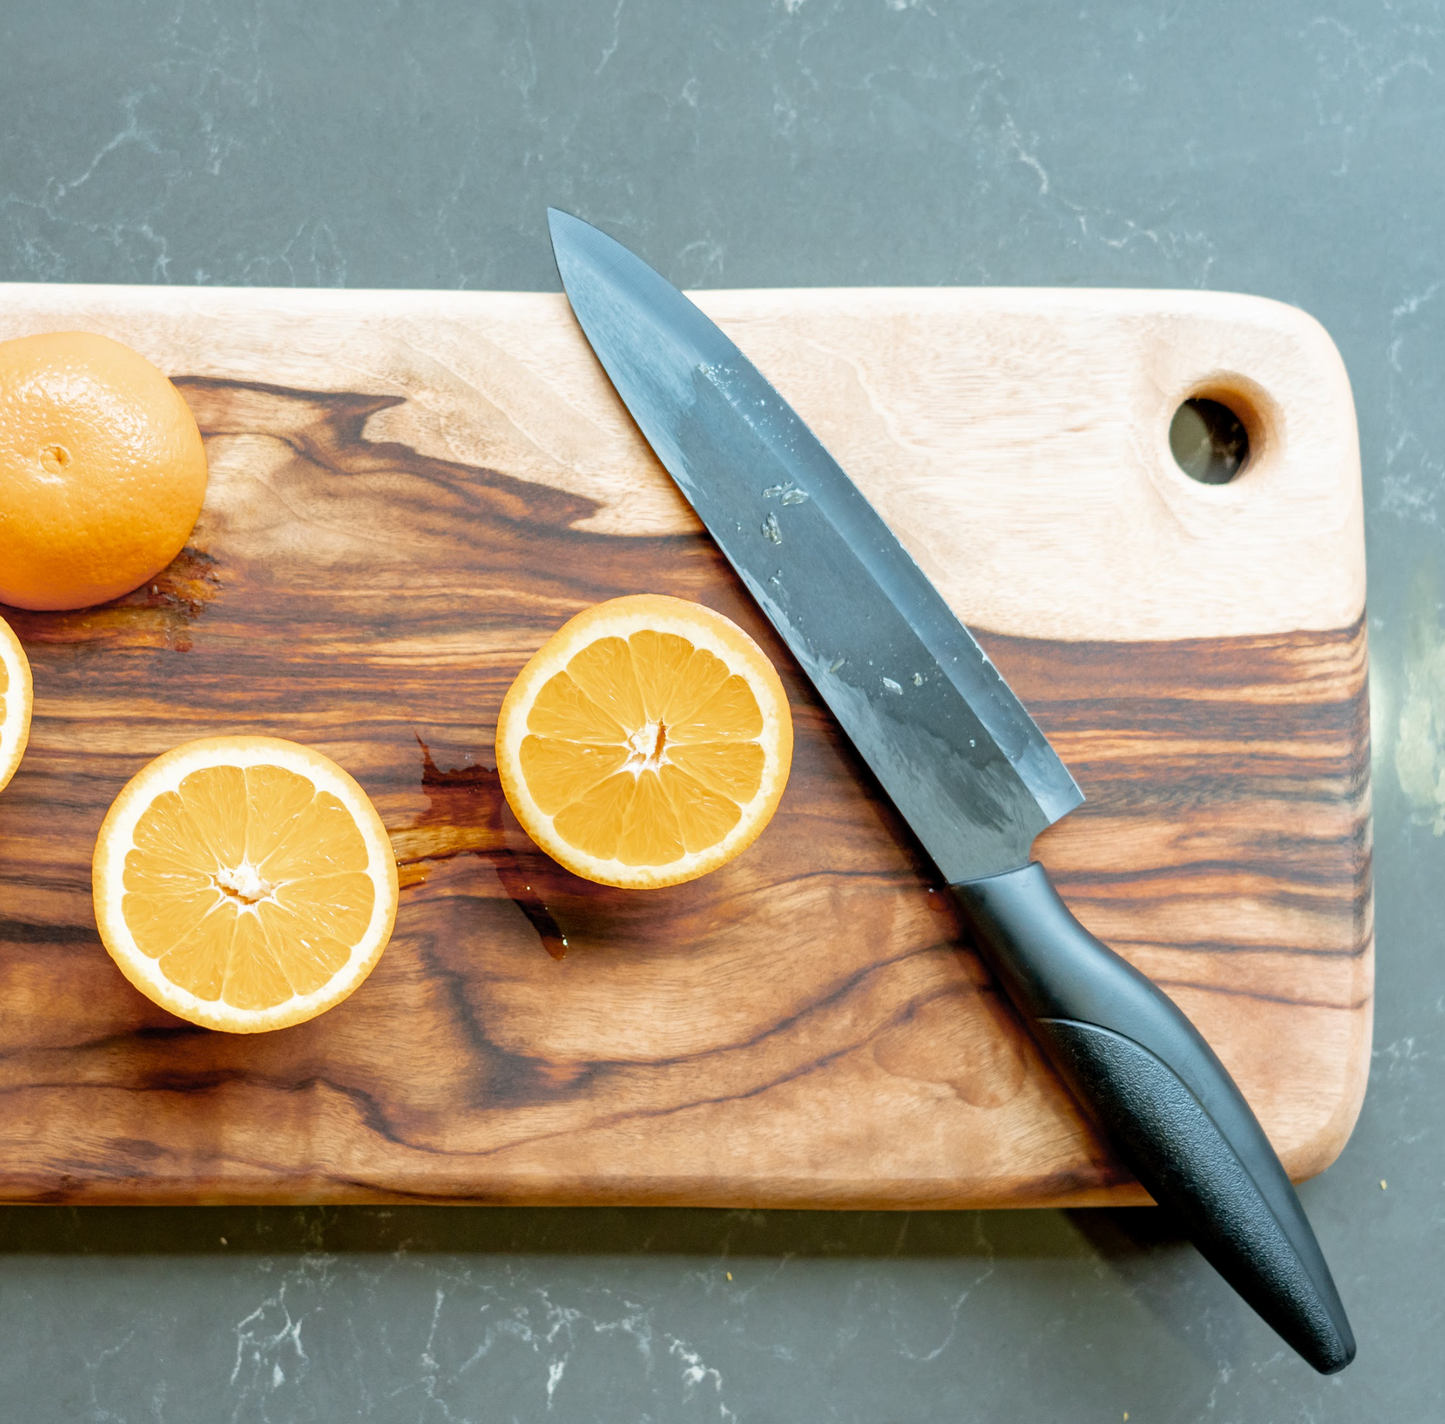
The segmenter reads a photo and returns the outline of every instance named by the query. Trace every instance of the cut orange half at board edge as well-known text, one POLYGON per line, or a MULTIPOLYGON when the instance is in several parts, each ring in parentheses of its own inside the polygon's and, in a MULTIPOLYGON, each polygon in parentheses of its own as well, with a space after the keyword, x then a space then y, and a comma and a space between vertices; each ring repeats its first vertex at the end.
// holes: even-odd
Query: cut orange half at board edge
POLYGON ((0 618, 0 791, 9 783, 20 763, 27 745, 33 706, 33 689, 30 668, 24 649, 8 624, 0 618))
POLYGON ((94 905, 102 942, 127 979, 148 998, 185 1020, 213 1029, 244 1033, 284 1028, 315 1017, 347 997, 372 971, 392 932, 398 899, 397 865, 384 826, 365 792, 345 771, 320 753, 294 742, 264 736, 226 736, 187 742, 149 763, 121 791, 102 824, 93 861, 94 905))
POLYGON ((772 818, 787 781, 792 755, 792 721, 781 681, 763 650, 731 620, 702 605, 663 595, 632 595, 606 601, 577 615, 556 632, 524 667, 502 703, 496 743, 499 778, 512 810, 533 840, 565 868, 594 882, 627 888, 660 888, 696 878, 725 864, 746 849, 772 818))

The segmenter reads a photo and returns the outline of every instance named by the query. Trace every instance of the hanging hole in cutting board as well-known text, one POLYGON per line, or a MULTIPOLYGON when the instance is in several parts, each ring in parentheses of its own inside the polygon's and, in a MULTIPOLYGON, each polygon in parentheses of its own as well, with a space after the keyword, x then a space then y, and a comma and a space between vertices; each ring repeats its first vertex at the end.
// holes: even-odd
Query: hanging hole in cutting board
POLYGON ((1250 457, 1250 438, 1245 420, 1231 406, 1213 398, 1198 396, 1185 400, 1177 409, 1171 422, 1169 434, 1170 448, 1176 462, 1186 475, 1203 484, 1217 485, 1231 483, 1245 467, 1250 457))

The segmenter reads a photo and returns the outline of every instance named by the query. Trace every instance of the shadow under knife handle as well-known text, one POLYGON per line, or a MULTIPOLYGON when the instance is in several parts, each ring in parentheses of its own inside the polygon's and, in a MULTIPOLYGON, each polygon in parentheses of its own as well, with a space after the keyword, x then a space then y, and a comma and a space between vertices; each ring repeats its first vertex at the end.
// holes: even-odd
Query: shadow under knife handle
POLYGON ((1040 862, 952 888, 985 956, 1058 1072, 1130 1171, 1160 1204, 1172 1210, 1202 1255, 1284 1340, 1321 1373, 1335 1373, 1355 1358, 1355 1340, 1324 1257, 1287 1174, 1239 1089, 1193 1024, 1153 983, 1083 928, 1064 904, 1040 862))

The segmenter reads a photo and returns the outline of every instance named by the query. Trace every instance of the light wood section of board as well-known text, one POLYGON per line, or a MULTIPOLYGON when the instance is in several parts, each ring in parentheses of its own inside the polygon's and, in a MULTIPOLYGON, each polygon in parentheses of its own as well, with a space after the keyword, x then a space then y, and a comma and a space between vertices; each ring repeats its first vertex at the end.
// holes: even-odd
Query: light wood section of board
MULTIPOLYGON (((1327 332, 1303 311, 1261 298, 1220 293, 1033 289, 821 289, 694 293, 834 451, 966 623, 1006 633, 1055 638, 1161 639, 1330 629, 1350 623, 1364 603, 1363 522, 1357 429, 1347 372, 1327 332), (1182 474, 1168 450, 1169 420, 1186 397, 1222 396, 1247 422, 1253 458, 1229 485, 1204 486, 1182 474)), ((407 390, 408 401, 373 413, 365 431, 372 441, 396 440, 427 456, 518 472, 596 503, 584 528, 627 535, 693 532, 697 522, 636 432, 558 294, 0 286, 0 330, 16 335, 73 322, 123 338, 168 370, 327 391, 407 390)))
MULTIPOLYGON (((31 656, 37 701, 29 754, 0 805, 0 1196, 47 1201, 424 1200, 902 1207, 1127 1202, 1141 1194, 1092 1135, 973 955, 930 867, 637 433, 557 295, 0 286, 0 338, 76 327, 130 342, 175 378, 205 433, 212 483, 192 544, 153 584, 104 608, 55 615, 3 609, 31 656), (314 1023, 252 1039, 213 1034, 175 1020, 128 988, 98 943, 87 889, 94 836, 111 798, 144 761, 186 738, 225 731, 265 732, 314 744, 355 774, 376 801, 396 845, 404 885, 395 938, 363 989, 314 1023), (546 860, 509 816, 490 751, 501 696, 529 654, 569 615, 602 598, 643 589, 703 600, 744 624, 777 662, 795 713, 794 774, 775 820, 749 853, 700 882, 642 895, 586 885, 546 860)), ((1354 413, 1338 354, 1311 319, 1275 303, 1203 293, 883 290, 700 294, 878 504, 1037 716, 1089 797, 1037 847, 1079 917, 1176 997, 1222 1056, 1297 1178, 1327 1167, 1354 1125, 1369 1063, 1373 979, 1362 530, 1354 413), (1168 419, 1190 394, 1223 395, 1247 417, 1257 458, 1232 486, 1196 486, 1169 458, 1168 419)))

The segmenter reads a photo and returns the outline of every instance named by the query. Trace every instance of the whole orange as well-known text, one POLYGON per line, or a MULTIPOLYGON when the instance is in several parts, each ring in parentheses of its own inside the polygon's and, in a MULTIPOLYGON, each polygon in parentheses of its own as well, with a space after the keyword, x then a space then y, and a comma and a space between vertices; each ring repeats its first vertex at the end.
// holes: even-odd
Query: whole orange
POLYGON ((182 550, 200 512, 207 482, 205 451, 194 417, 173 383, 143 356, 118 341, 93 333, 63 331, 0 342, 0 602, 28 609, 71 609, 103 602, 131 591, 162 570, 182 550))

